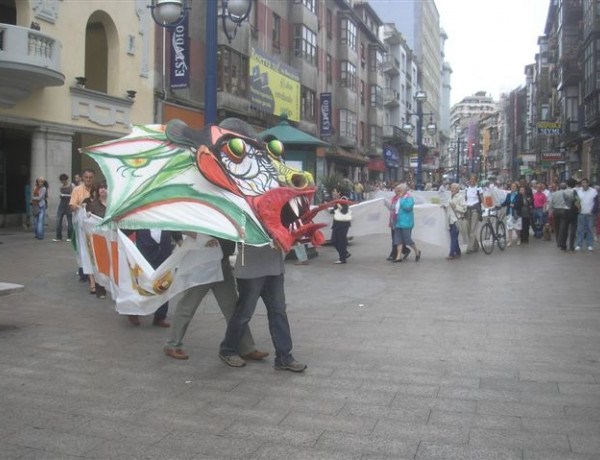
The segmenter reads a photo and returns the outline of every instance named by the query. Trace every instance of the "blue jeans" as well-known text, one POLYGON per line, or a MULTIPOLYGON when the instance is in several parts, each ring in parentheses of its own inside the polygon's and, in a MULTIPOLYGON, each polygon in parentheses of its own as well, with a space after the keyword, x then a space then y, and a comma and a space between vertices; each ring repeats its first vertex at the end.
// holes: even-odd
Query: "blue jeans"
POLYGON ((220 346, 220 353, 227 356, 239 354, 240 342, 255 311, 259 297, 263 300, 266 307, 270 333, 275 350, 275 365, 291 363, 294 359, 291 353, 292 347, 291 333, 287 316, 284 289, 284 274, 274 276, 266 276, 248 279, 237 279, 237 285, 239 297, 235 310, 228 323, 225 337, 220 346))
POLYGON ((593 226, 593 222, 592 215, 588 214, 579 214, 577 217, 577 246, 583 246, 583 240, 584 234, 586 234, 587 242, 587 247, 593 247, 594 243, 593 226))
POLYGON ((43 239, 44 237, 44 224, 45 220, 46 208, 44 207, 45 208, 40 208, 40 210, 39 214, 35 217, 34 218, 34 224, 35 238, 39 239, 43 239))
POLYGON ((458 238, 459 234, 458 226, 454 223, 455 224, 450 224, 449 228, 450 236, 450 250, 449 257, 456 257, 461 255, 461 252, 458 238))
POLYGON ((543 208, 535 208, 533 211, 533 222, 537 222, 537 226, 534 227, 534 236, 537 238, 541 238, 543 233, 543 228, 546 222, 546 216, 544 212, 543 208))

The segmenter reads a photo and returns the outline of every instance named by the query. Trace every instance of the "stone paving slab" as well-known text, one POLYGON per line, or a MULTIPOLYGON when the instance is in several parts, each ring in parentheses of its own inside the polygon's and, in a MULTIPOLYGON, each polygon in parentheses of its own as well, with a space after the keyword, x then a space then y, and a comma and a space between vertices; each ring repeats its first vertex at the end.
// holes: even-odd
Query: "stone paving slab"
MULTIPOLYGON (((67 245, 30 241, 31 234, 2 235, 0 250, 0 280, 24 286, 22 290, 0 297, 0 428, 1 458, 50 459, 341 459, 481 459, 598 460, 600 456, 600 288, 600 248, 593 253, 563 254, 551 243, 537 241, 488 256, 478 253, 451 263, 444 261, 445 251, 424 244, 421 263, 390 264, 384 260, 390 244, 385 236, 355 238, 350 248, 353 255, 346 266, 334 266, 335 252, 324 246, 307 267, 286 263, 286 294, 296 356, 309 364, 305 375, 273 371, 271 359, 239 369, 227 368, 216 355, 226 325, 211 294, 198 309, 184 342, 188 361, 173 361, 161 351, 169 331, 152 327, 148 318, 136 329, 115 312, 111 302, 88 295, 86 284, 77 282, 73 253, 67 245), (36 251, 36 264, 27 256, 36 251)), ((251 325, 258 347, 273 353, 264 307, 259 306, 251 325)))

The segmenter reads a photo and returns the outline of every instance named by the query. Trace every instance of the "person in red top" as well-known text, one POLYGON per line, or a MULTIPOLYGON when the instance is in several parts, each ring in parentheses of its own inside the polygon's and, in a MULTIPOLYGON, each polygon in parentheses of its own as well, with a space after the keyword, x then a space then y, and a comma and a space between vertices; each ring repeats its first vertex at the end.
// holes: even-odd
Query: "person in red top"
POLYGON ((547 209, 547 199, 546 195, 543 190, 543 184, 537 184, 537 188, 533 195, 533 214, 532 225, 534 232, 535 238, 541 238, 543 233, 543 229, 545 224, 547 220, 546 207, 547 209))

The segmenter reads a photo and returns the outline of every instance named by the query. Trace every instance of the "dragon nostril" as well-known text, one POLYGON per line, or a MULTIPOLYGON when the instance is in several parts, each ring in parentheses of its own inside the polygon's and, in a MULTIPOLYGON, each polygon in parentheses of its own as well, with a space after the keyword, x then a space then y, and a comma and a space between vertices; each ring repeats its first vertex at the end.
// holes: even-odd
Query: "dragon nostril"
POLYGON ((296 188, 304 188, 306 187, 308 183, 307 179, 304 175, 300 174, 293 174, 291 180, 292 185, 296 188))

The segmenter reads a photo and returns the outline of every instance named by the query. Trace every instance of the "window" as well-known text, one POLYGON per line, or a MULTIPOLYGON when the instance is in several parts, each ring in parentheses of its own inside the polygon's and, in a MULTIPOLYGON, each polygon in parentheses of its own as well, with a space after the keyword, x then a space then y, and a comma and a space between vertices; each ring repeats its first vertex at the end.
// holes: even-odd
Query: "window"
POLYGON ((375 125, 370 125, 369 130, 369 146, 378 146, 382 145, 383 131, 382 127, 375 125))
POLYGON ((371 49, 370 55, 370 59, 369 70, 372 72, 376 72, 383 75, 383 54, 380 50, 376 49, 371 49))
POLYGON ((357 77, 357 70, 356 66, 351 63, 347 61, 340 61, 340 82, 341 86, 351 89, 352 91, 356 91, 357 77))
POLYGON ((365 47, 364 43, 361 43, 360 46, 360 52, 361 66, 363 69, 366 63, 365 48, 365 47))
POLYGON ((360 95, 361 105, 365 106, 365 83, 362 79, 360 82, 360 95))
POLYGON ((326 16, 326 29, 328 39, 333 37, 333 17, 331 9, 327 9, 326 16))
POLYGON ((382 108, 383 106, 383 90, 380 86, 376 85, 371 85, 370 92, 370 106, 373 107, 382 108))
POLYGON ((365 143, 365 123, 361 121, 360 124, 360 145, 364 147, 365 143))
POLYGON ((332 73, 333 69, 332 62, 332 58, 330 54, 326 54, 326 82, 329 84, 333 83, 332 82, 332 73))
POLYGON ((280 26, 281 21, 280 20, 280 16, 274 13, 273 14, 273 21, 272 40, 272 44, 275 49, 279 50, 280 48, 280 41, 281 37, 280 26))
POLYGON ((301 89, 301 118, 305 120, 314 121, 316 112, 316 93, 309 89, 303 86, 301 89))
POLYGON ((356 114, 348 110, 342 109, 340 110, 339 125, 340 123, 339 130, 340 136, 349 138, 356 139, 356 133, 357 125, 356 114))
POLYGON ((346 45, 351 49, 355 51, 357 50, 357 27, 353 22, 345 18, 341 20, 341 33, 340 40, 341 44, 346 45))
POLYGON ((235 95, 243 96, 247 96, 248 66, 248 57, 237 52, 229 48, 224 47, 220 47, 218 66, 218 90, 228 92, 235 95))
POLYGON ((316 0, 295 0, 294 3, 304 5, 310 12, 315 13, 316 13, 316 0))
POLYGON ((308 62, 313 64, 316 63, 317 57, 316 34, 302 24, 296 24, 294 28, 294 51, 296 56, 304 59, 308 62))

